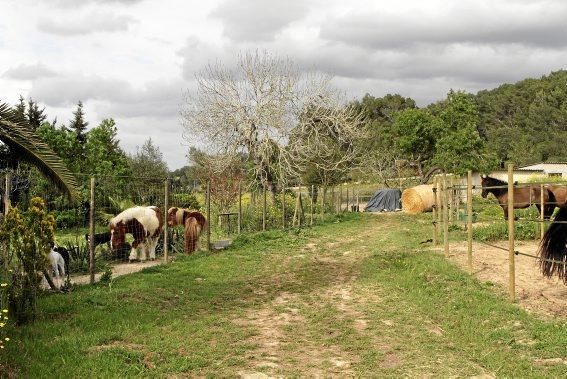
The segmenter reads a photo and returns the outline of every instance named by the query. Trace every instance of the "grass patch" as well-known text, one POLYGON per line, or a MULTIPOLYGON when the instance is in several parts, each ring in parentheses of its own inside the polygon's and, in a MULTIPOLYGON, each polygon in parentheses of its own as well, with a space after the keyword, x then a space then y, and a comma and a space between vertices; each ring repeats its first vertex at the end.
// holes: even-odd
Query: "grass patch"
POLYGON ((526 313, 494 292, 489 286, 473 279, 436 253, 429 252, 422 242, 431 236, 430 216, 346 214, 335 218, 334 222, 309 229, 265 232, 239 236, 231 247, 220 252, 200 253, 187 257, 179 256, 172 264, 149 268, 139 273, 113 279, 113 286, 83 286, 66 295, 46 295, 39 301, 41 319, 34 324, 10 330, 11 341, 0 357, 4 377, 9 367, 21 377, 45 377, 56 371, 58 376, 131 377, 199 376, 224 377, 257 371, 284 376, 471 376, 486 373, 516 377, 562 377, 566 371, 563 364, 540 365, 537 360, 565 357, 565 321, 544 321, 526 313), (272 362, 272 366, 260 366, 262 362, 272 362))

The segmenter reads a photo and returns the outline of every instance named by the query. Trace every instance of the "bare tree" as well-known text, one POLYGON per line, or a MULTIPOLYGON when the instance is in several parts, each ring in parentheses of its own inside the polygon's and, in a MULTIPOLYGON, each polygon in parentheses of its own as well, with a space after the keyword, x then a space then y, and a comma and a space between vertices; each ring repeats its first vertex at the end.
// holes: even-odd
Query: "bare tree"
POLYGON ((285 149, 292 130, 297 124, 305 106, 315 99, 327 99, 334 93, 329 84, 330 78, 319 75, 302 75, 299 70, 290 60, 277 57, 265 52, 256 52, 240 55, 236 68, 228 68, 219 63, 206 66, 204 70, 196 74, 197 88, 196 93, 186 93, 186 107, 181 111, 187 138, 194 138, 207 143, 210 150, 223 156, 242 154, 246 155, 251 165, 255 179, 260 181, 263 187, 275 194, 277 181, 283 181, 290 170, 289 150, 285 149))

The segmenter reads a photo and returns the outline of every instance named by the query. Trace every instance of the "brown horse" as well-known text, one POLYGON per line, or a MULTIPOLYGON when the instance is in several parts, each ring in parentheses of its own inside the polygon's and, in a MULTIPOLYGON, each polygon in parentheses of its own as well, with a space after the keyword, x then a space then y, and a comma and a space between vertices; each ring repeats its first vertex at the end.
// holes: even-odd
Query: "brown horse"
POLYGON ((548 190, 552 192, 555 198, 556 203, 554 204, 558 207, 563 207, 567 205, 567 185, 549 185, 551 186, 547 186, 548 190))
MULTIPOLYGON (((504 181, 488 176, 482 176, 482 190, 481 197, 486 198, 490 192, 496 197, 504 212, 504 219, 508 220, 508 183, 504 181)), ((527 186, 518 188, 514 187, 513 199, 514 203, 514 208, 520 209, 535 205, 541 212, 541 190, 539 185, 529 185, 527 186)), ((544 202, 544 218, 549 220, 555 208, 556 200, 554 194, 548 188, 544 188, 543 198, 544 202)))
POLYGON ((185 229, 185 253, 190 254, 197 249, 197 243, 201 232, 207 225, 206 218, 200 212, 174 207, 173 207, 168 210, 168 226, 184 225, 185 229))

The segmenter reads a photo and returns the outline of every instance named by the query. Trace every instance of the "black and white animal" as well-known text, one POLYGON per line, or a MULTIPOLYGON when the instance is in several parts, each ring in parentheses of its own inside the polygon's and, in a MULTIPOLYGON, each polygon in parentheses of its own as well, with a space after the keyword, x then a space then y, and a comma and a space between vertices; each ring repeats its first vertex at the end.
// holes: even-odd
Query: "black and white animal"
POLYGON ((48 272, 53 282, 57 288, 61 288, 66 280, 64 279, 69 279, 69 254, 68 250, 63 247, 58 246, 54 245, 48 255, 48 259, 50 266, 48 272))

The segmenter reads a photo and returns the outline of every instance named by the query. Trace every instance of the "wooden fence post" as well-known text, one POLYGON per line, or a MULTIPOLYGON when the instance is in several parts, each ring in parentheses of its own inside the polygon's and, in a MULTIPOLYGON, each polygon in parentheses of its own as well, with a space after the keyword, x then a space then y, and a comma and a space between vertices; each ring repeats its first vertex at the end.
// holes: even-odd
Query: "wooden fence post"
POLYGON ((8 172, 5 177, 5 183, 4 204, 4 209, 5 213, 3 214, 7 215, 8 212, 11 207, 10 195, 11 193, 11 174, 12 173, 8 172))
POLYGON ((508 167, 508 224, 509 246, 509 291, 511 300, 514 301, 515 299, 515 254, 514 239, 515 235, 514 226, 514 189, 513 164, 509 164, 508 167))
POLYGON ((356 208, 357 212, 360 212, 360 205, 359 198, 360 188, 361 187, 357 186, 356 204, 356 208))
POLYGON ((242 193, 241 182, 239 182, 238 189, 238 194, 239 198, 238 205, 238 209, 237 228, 238 234, 241 234, 242 228, 242 193))
POLYGON ((322 191, 321 202, 321 208, 320 212, 321 220, 323 220, 325 209, 326 201, 326 194, 327 188, 326 186, 322 186, 321 188, 320 186, 320 191, 322 191))
POLYGON ((437 220, 437 224, 440 229, 443 225, 442 210, 443 210, 442 197, 442 183, 441 176, 437 176, 436 187, 436 202, 438 205, 437 220))
POLYGON ((448 198, 447 202, 448 208, 448 218, 449 222, 453 222, 454 218, 453 216, 454 210, 454 178, 452 174, 450 174, 448 178, 448 187, 450 188, 448 192, 448 198))
POLYGON ((265 188, 263 190, 263 200, 262 219, 262 230, 264 231, 266 230, 267 214, 267 192, 265 188))
POLYGON ((347 184, 346 193, 346 211, 349 212, 350 212, 350 204, 349 189, 347 184))
POLYGON ((206 188, 206 209, 208 225, 207 232, 207 251, 211 251, 211 232, 212 224, 213 224, 210 219, 211 217, 211 202, 210 187, 210 183, 208 180, 206 188))
POLYGON ((91 176, 90 185, 90 195, 89 218, 89 264, 90 284, 95 284, 95 246, 94 242, 95 226, 95 178, 91 176))
POLYGON ((448 202, 447 177, 445 173, 443 173, 443 184, 442 182, 443 189, 443 194, 442 198, 443 206, 443 216, 444 238, 444 252, 446 257, 449 258, 449 245, 448 238, 449 232, 448 228, 449 224, 448 213, 448 202))
POLYGON ((311 185, 311 192, 310 211, 310 226, 313 226, 314 208, 314 185, 311 185))
POLYGON ((472 172, 470 169, 467 174, 467 234, 468 246, 467 250, 468 254, 467 259, 468 257, 468 266, 471 273, 473 268, 472 263, 472 242, 473 232, 472 228, 473 214, 472 184, 472 172))
POLYGON ((286 227, 286 210, 285 191, 285 186, 286 185, 282 186, 282 229, 285 229, 286 227))
POLYGON ((437 177, 434 177, 433 180, 434 205, 432 210, 433 226, 433 244, 437 246, 438 240, 438 231, 437 216, 439 205, 437 201, 437 177))
POLYGON ((164 234, 163 245, 164 259, 165 263, 168 263, 169 247, 168 223, 168 214, 167 212, 169 208, 170 184, 170 178, 166 178, 164 185, 164 224, 163 223, 164 230, 164 234))
POLYGON ((540 239, 543 239, 545 231, 544 212, 544 186, 542 183, 540 186, 540 229, 540 239))

